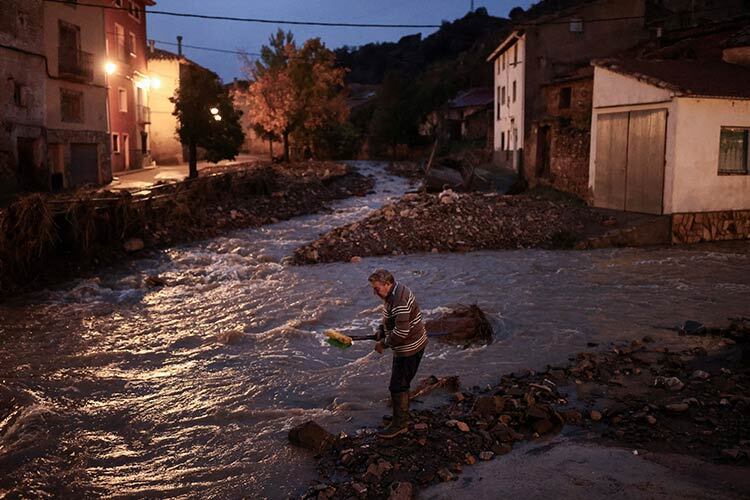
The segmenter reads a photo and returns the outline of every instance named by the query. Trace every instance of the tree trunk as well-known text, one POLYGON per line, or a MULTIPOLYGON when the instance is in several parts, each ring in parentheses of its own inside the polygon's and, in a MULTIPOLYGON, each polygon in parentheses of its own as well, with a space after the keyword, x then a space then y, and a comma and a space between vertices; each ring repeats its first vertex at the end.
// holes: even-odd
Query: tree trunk
POLYGON ((269 152, 270 160, 273 161, 273 138, 269 138, 269 152))
POLYGON ((189 152, 189 178, 193 179, 198 177, 197 162, 197 144, 194 140, 189 142, 188 146, 189 152))
POLYGON ((284 162, 289 162, 289 133, 284 131, 283 135, 283 139, 284 157, 283 155, 284 162))

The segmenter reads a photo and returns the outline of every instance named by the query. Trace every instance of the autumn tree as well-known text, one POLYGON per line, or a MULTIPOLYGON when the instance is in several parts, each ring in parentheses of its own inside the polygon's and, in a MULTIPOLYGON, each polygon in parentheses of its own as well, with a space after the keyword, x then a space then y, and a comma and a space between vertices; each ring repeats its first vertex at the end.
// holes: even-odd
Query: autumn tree
POLYGON ((252 80, 249 90, 249 114, 255 129, 281 137, 284 151, 284 160, 289 161, 290 136, 303 145, 313 147, 316 135, 333 124, 343 123, 348 118, 348 109, 343 89, 345 69, 335 67, 335 55, 317 38, 307 40, 302 47, 298 48, 291 33, 280 30, 270 37, 268 46, 262 47, 260 59, 245 66, 252 80))
POLYGON ((244 140, 244 134, 240 121, 241 112, 235 109, 231 98, 217 75, 203 68, 188 65, 181 77, 180 85, 170 100, 176 105, 173 113, 178 119, 177 133, 181 142, 188 146, 189 166, 189 178, 197 178, 197 147, 205 148, 206 160, 215 163, 224 159, 235 159, 244 140))

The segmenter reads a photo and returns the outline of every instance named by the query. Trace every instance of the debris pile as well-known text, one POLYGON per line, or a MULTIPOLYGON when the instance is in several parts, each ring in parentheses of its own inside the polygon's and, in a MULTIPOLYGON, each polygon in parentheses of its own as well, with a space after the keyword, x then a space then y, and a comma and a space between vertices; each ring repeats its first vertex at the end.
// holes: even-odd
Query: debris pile
POLYGON ((485 249, 552 248, 571 248, 586 225, 590 223, 601 224, 602 215, 583 206, 575 200, 552 200, 532 194, 513 196, 505 196, 494 193, 458 193, 448 189, 438 194, 408 193, 396 203, 386 205, 363 220, 332 230, 317 240, 296 250, 293 258, 297 264, 309 264, 325 262, 350 261, 359 257, 428 252, 461 252, 485 249))
POLYGON ((356 195, 363 196, 372 188, 373 180, 356 173, 346 165, 329 162, 304 162, 299 164, 260 164, 236 168, 178 183, 163 184, 141 191, 97 191, 89 190, 53 195, 31 194, 0 210, 0 295, 6 295, 29 287, 32 282, 36 286, 73 276, 99 265, 119 261, 124 253, 135 254, 145 249, 210 237, 227 230, 276 222, 300 215, 324 210, 328 201, 356 195), (65 265, 54 265, 57 260, 65 265))
POLYGON ((437 388, 451 393, 449 403, 435 409, 413 411, 409 433, 390 440, 378 439, 375 429, 361 429, 355 437, 343 435, 329 443, 318 457, 319 482, 307 490, 304 498, 411 498, 420 489, 434 483, 456 480, 464 468, 482 460, 491 460, 510 452, 516 442, 558 433, 567 425, 586 428, 604 442, 637 449, 695 455, 708 460, 750 466, 750 363, 746 354, 750 336, 750 320, 738 319, 727 329, 707 329, 706 339, 685 338, 684 348, 678 351, 656 346, 650 337, 604 351, 579 353, 565 366, 549 366, 542 372, 524 370, 502 376, 499 384, 482 390, 459 391, 457 377, 425 379, 411 395, 415 399, 437 388))

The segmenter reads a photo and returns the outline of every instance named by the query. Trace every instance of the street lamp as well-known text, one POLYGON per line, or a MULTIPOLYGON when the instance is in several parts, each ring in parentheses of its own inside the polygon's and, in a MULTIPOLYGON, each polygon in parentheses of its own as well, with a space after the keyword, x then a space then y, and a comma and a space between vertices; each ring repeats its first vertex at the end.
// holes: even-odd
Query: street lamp
POLYGON ((210 113, 215 116, 218 115, 219 111, 218 108, 214 107, 210 108, 210 113))
POLYGON ((115 72, 117 68, 116 64, 110 61, 107 61, 104 66, 104 69, 107 75, 113 75, 115 72))
POLYGON ((159 78, 154 76, 153 76, 150 78, 151 86, 153 89, 159 89, 161 85, 161 82, 159 78))
POLYGON ((221 115, 215 114, 213 116, 216 121, 221 121, 222 119, 221 115))

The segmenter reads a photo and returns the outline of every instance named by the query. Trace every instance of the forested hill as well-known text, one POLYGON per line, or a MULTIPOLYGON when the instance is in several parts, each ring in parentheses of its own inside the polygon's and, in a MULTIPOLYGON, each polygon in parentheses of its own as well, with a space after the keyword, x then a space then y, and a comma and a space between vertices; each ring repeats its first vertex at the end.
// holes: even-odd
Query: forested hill
POLYGON ((344 47, 336 50, 337 64, 350 69, 346 80, 351 83, 377 84, 382 82, 388 72, 398 73, 404 77, 414 77, 433 64, 447 62, 460 59, 460 71, 475 74, 468 83, 475 85, 491 85, 491 70, 485 59, 508 32, 510 25, 510 20, 489 16, 484 8, 480 8, 455 21, 443 23, 439 30, 423 39, 420 34, 406 36, 397 42, 372 43, 356 48, 344 47))

